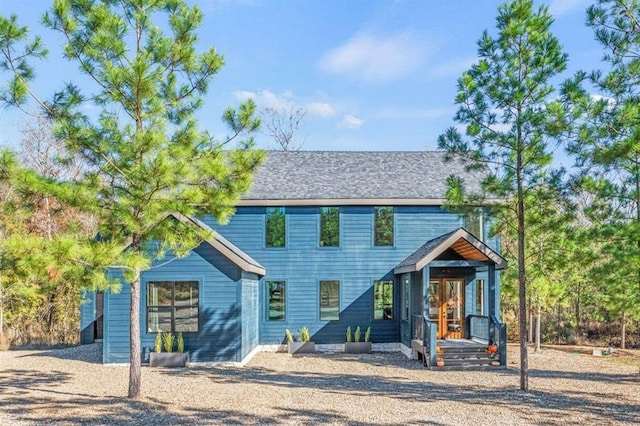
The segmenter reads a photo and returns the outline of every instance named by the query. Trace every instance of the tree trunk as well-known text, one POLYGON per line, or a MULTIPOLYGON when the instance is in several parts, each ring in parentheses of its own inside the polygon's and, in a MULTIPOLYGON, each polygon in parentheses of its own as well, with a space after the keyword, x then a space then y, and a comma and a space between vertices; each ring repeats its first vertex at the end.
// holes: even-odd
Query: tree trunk
MULTIPOLYGON (((138 399, 140 395, 141 381, 141 352, 140 329, 140 303, 141 297, 140 293, 141 275, 141 270, 137 266, 134 271, 134 277, 131 284, 131 289, 130 326, 130 360, 128 397, 134 399, 138 399)), ((135 250, 140 250, 140 236, 133 236, 132 248, 135 250)))
MULTIPOLYGON (((520 389, 525 392, 528 392, 528 355, 526 325, 526 298, 527 294, 526 289, 525 250, 525 198, 523 168, 523 148, 522 127, 518 122, 516 140, 517 140, 516 161, 516 196, 517 207, 516 211, 517 219, 517 252, 519 295, 519 317, 520 351, 521 374, 520 375, 520 389)), ((521 108, 519 104, 517 114, 517 122, 522 115, 521 108)))
POLYGON ((621 349, 626 349, 626 328, 627 316, 626 312, 623 312, 622 316, 621 333, 621 349))
POLYGON ((528 325, 528 341, 529 343, 533 343, 534 339, 534 322, 533 305, 531 301, 531 298, 529 298, 528 309, 528 314, 529 318, 528 325))
POLYGON ((559 302, 557 305, 557 319, 556 328, 557 344, 561 344, 561 340, 562 316, 562 310, 561 305, 559 302))
POLYGON ((540 351, 541 347, 541 308, 540 303, 538 303, 536 315, 536 321, 535 342, 535 352, 540 351))

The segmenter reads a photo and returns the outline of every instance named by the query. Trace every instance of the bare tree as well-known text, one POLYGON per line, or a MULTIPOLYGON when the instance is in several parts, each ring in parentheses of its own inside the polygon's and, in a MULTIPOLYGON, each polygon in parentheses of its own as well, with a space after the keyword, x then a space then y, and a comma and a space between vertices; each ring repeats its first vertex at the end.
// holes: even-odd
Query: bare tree
POLYGON ((281 108, 269 107, 262 110, 263 123, 267 130, 265 133, 272 138, 276 145, 276 148, 286 151, 299 151, 305 142, 304 137, 301 141, 296 135, 308 111, 303 107, 290 104, 281 108))

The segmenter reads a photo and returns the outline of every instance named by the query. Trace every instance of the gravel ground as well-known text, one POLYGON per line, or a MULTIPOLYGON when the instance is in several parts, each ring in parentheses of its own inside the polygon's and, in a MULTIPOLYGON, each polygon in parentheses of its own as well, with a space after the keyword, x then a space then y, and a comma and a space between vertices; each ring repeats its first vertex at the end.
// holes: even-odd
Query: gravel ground
POLYGON ((530 354, 530 393, 520 393, 517 346, 509 347, 509 368, 479 372, 449 371, 431 371, 397 353, 314 355, 295 357, 282 353, 260 353, 245 367, 216 367, 181 369, 142 368, 142 398, 136 402, 126 399, 128 367, 103 366, 99 363, 101 346, 95 345, 53 350, 0 352, 0 425, 65 424, 247 424, 266 423, 289 424, 432 424, 437 425, 602 424, 640 424, 640 352, 628 352, 637 358, 601 357, 550 349, 530 354))

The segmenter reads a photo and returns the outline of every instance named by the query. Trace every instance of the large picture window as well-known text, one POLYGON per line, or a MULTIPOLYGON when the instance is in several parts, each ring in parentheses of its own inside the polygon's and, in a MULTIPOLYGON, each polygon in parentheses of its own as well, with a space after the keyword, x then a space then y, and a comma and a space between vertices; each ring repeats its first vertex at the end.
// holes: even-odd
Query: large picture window
POLYGON ((319 245, 322 247, 338 247, 340 242, 340 232, 339 207, 325 207, 320 209, 320 232, 319 245))
POLYGON ((147 285, 147 332, 199 332, 199 281, 149 281, 147 285))
POLYGON ((267 301, 267 321, 284 321, 286 318, 286 281, 266 281, 267 301))
POLYGON ((376 280, 374 283, 374 320, 393 320, 393 280, 376 280))
POLYGON ((330 281, 320 281, 320 320, 339 320, 340 306, 340 282, 336 280, 330 281))
POLYGON ((394 214, 393 207, 387 207, 374 207, 374 246, 393 246, 394 242, 394 214))
POLYGON ((266 209, 265 234, 265 243, 266 247, 285 247, 286 237, 286 230, 285 211, 284 207, 272 207, 266 209))

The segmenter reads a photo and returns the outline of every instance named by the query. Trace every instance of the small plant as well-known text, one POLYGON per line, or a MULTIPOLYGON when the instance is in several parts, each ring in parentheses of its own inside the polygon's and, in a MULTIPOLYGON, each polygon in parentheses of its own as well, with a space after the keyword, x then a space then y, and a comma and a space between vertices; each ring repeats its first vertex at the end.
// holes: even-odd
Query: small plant
POLYGON ((154 344, 154 352, 159 353, 162 351, 162 333, 158 332, 156 335, 155 341, 154 344))
POLYGON ((163 332, 162 335, 163 349, 164 347, 165 352, 172 352, 175 339, 175 338, 172 333, 168 332, 163 332))
POLYGON ((352 342, 352 335, 351 328, 349 325, 346 330, 346 342, 352 342))
POLYGON ((289 329, 286 329, 285 332, 285 337, 288 344, 295 342, 295 338, 292 334, 289 329))
POLYGON ((184 353, 184 341, 183 337, 182 332, 179 332, 177 336, 177 349, 178 353, 184 353))
POLYGON ((355 331, 354 334, 354 341, 356 342, 360 342, 361 335, 361 331, 360 326, 357 326, 355 331))
POLYGON ((371 327, 369 326, 366 331, 365 334, 364 341, 366 342, 370 342, 371 340, 371 327))
POLYGON ((310 336, 309 331, 307 327, 303 327, 300 331, 300 339, 302 342, 306 342, 310 341, 310 336))

